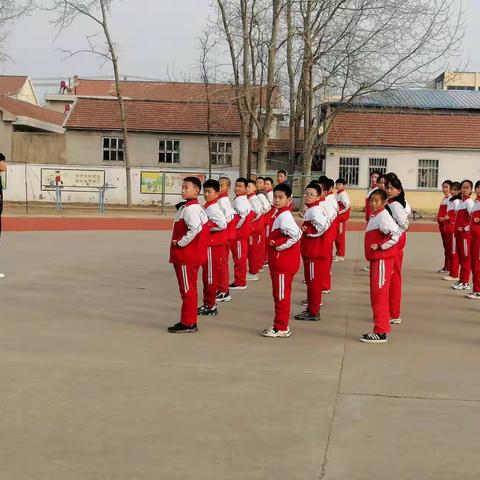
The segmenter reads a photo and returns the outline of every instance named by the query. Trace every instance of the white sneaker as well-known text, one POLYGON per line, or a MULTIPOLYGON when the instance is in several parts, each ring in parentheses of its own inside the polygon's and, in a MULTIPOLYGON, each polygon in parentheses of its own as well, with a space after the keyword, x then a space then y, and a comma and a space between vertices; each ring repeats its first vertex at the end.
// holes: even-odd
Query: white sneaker
POLYGON ((344 261, 344 257, 340 256, 336 256, 333 258, 333 262, 340 262, 344 261))
POLYGON ((331 290, 322 290, 322 294, 330 294, 331 292, 331 290))
POLYGON ((397 319, 392 319, 390 320, 390 324, 400 324, 402 323, 402 319, 400 318, 395 318, 397 319))
POLYGON ((367 266, 363 268, 363 271, 369 272, 370 270, 370 266, 367 266))
POLYGON ((1 273, 0 274, 0 278, 5 278, 5 274, 1 273))
POLYGON ((466 298, 473 299, 480 299, 480 292, 475 292, 465 295, 466 298))
POLYGON ((459 278, 457 277, 453 277, 449 275, 449 276, 444 277, 442 280, 447 281, 454 281, 458 282, 459 280, 459 278))
POLYGON ((459 282, 452 285, 451 288, 455 290, 470 290, 471 286, 467 283, 466 283, 459 282))
POLYGON ((436 272, 439 274, 449 274, 449 270, 443 267, 436 272))
POLYGON ((283 331, 279 330, 272 326, 262 331, 262 336, 266 337, 275 338, 287 338, 291 335, 292 331, 288 328, 287 330, 283 331))
POLYGON ((253 274, 247 273, 247 278, 246 276, 247 281, 258 281, 259 279, 258 275, 257 274, 253 274))

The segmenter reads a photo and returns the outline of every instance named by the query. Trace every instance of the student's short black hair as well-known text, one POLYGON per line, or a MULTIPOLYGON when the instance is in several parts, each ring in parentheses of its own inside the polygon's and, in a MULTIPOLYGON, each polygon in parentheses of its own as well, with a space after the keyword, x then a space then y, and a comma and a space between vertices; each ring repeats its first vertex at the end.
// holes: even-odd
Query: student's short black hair
POLYGON ((377 183, 378 183, 380 179, 384 179, 386 184, 387 176, 388 175, 381 173, 380 173, 377 179, 377 183))
POLYGON ((282 183, 275 186, 274 191, 274 192, 279 191, 281 191, 285 193, 288 198, 291 198, 292 196, 292 191, 291 187, 288 184, 282 183))
POLYGON ((203 189, 210 188, 214 189, 215 192, 219 192, 220 190, 220 185, 218 181, 213 179, 208 179, 210 180, 205 181, 203 185, 203 189))
POLYGON ((280 173, 285 175, 286 176, 287 176, 287 172, 285 170, 281 169, 277 171, 277 174, 281 174, 280 173))
POLYGON ((273 182, 274 182, 272 178, 270 177, 265 177, 264 180, 265 182, 269 181, 273 186, 273 182))
POLYGON ((201 182, 197 177, 189 176, 190 177, 185 177, 183 180, 183 182, 188 182, 192 183, 195 187, 197 187, 199 191, 201 190, 202 186, 201 182))
POLYGON ((444 180, 442 183, 442 185, 446 184, 450 186, 448 187, 451 187, 453 183, 451 180, 447 179, 448 180, 444 180))
POLYGON ((335 185, 335 184, 334 180, 329 178, 328 181, 329 188, 333 188, 335 185))
MULTIPOLYGON (((452 184, 451 189, 456 189, 460 191, 461 187, 461 186, 460 182, 454 181, 452 184)), ((461 193, 460 193, 456 195, 451 197, 449 201, 455 201, 453 200, 458 199, 461 197, 461 193)))
POLYGON ((5 155, 4 154, 0 152, 0 161, 5 161, 6 159, 5 155))
POLYGON ((466 179, 461 182, 461 186, 463 186, 464 183, 466 183, 470 185, 471 189, 473 189, 473 182, 471 181, 472 180, 466 179))
POLYGON ((319 185, 320 185, 323 191, 328 191, 330 187, 328 180, 328 177, 325 177, 323 176, 319 178, 320 179, 313 182, 319 185))
POLYGON ((343 178, 338 178, 335 183, 338 184, 339 184, 339 183, 344 185, 346 184, 346 180, 343 178))
POLYGON ((247 179, 243 177, 239 177, 239 179, 238 177, 235 183, 243 183, 243 184, 246 188, 248 184, 248 180, 247 179))
POLYGON ((259 181, 257 180, 261 180, 265 181, 265 178, 261 176, 257 176, 256 180, 259 181))
POLYGON ((323 191, 323 190, 321 186, 318 182, 311 182, 307 185, 306 189, 310 189, 309 188, 316 190, 318 195, 322 195, 323 191))
POLYGON ((229 177, 225 176, 221 176, 219 179, 220 182, 220 180, 224 180, 226 181, 228 186, 230 187, 231 185, 231 181, 229 177))
POLYGON ((247 182, 249 184, 253 184, 256 188, 256 181, 252 179, 248 179, 247 182))
POLYGON ((382 173, 378 170, 373 170, 372 172, 371 170, 370 177, 370 179, 373 175, 377 174, 376 175, 380 176, 382 173))
POLYGON ((318 179, 318 181, 322 183, 326 181, 327 179, 328 181, 328 177, 324 175, 321 175, 318 179))
POLYGON ((386 201, 388 197, 386 191, 381 189, 376 189, 370 194, 369 199, 373 196, 375 195, 380 196, 383 202, 385 202, 386 201))
POLYGON ((474 188, 476 189, 480 187, 480 180, 476 181, 474 188))

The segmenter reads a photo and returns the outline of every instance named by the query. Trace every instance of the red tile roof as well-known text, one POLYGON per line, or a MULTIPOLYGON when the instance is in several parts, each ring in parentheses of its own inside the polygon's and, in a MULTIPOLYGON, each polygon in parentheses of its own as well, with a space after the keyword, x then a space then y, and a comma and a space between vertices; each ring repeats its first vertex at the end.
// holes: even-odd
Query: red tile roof
MULTIPOLYGON (((206 101, 207 97, 204 83, 163 82, 127 81, 121 81, 121 87, 122 95, 131 99, 138 100, 147 100, 170 101, 174 102, 181 101, 195 101, 199 102, 206 101)), ((79 84, 76 89, 76 95, 81 96, 116 96, 115 82, 108 80, 97 80, 79 79, 79 84)), ((210 100, 217 102, 226 102, 235 100, 235 91, 231 84, 213 84, 209 86, 210 100)))
POLYGON ((10 95, 14 96, 17 95, 29 77, 25 76, 18 76, 0 75, 0 95, 10 95))
POLYGON ((335 118, 328 134, 327 144, 331 146, 374 146, 397 147, 438 148, 467 148, 480 149, 480 115, 456 114, 434 114, 362 112, 340 112, 335 118))
MULTIPOLYGON (((130 131, 145 132, 174 132, 207 133, 207 104, 203 103, 144 101, 126 100, 127 126, 130 131)), ((65 128, 69 129, 90 130, 121 130, 118 100, 83 98, 78 98, 66 121, 65 128)), ((211 104, 211 133, 240 134, 240 121, 238 113, 235 107, 227 104, 211 104)))
POLYGON ((25 117, 45 122, 62 126, 65 119, 64 115, 62 113, 54 111, 41 107, 3 95, 0 95, 0 110, 7 111, 14 115, 25 117))

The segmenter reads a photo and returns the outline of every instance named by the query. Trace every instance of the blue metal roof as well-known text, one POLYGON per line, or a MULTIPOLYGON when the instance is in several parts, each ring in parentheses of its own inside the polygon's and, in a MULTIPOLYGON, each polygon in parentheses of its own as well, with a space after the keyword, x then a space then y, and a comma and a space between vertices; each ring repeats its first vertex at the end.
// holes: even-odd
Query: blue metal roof
POLYGON ((350 105, 357 106, 387 108, 406 108, 456 110, 480 110, 480 91, 448 90, 419 90, 395 90, 375 93, 355 100, 350 105))

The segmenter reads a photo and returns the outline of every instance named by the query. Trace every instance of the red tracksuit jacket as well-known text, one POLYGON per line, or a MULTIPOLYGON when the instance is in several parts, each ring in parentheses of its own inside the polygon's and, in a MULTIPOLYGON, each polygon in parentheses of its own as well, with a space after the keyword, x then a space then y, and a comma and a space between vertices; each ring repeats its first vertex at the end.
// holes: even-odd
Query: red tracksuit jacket
POLYGON ((253 194, 246 195, 251 205, 253 211, 255 215, 251 218, 251 234, 255 234, 260 235, 263 233, 264 228, 264 224, 263 213, 264 213, 262 203, 257 194, 253 193, 253 194))
POLYGON ((236 239, 248 239, 251 233, 251 221, 255 214, 248 199, 246 195, 239 195, 234 199, 233 206, 237 216, 236 220, 236 239))
POLYGON ((273 218, 272 229, 268 240, 269 244, 268 259, 270 271, 290 274, 294 274, 298 272, 300 265, 300 240, 302 236, 302 232, 295 221, 289 207, 285 207, 278 210, 273 218), (274 246, 270 245, 271 240, 275 242, 274 246))
POLYGON ((471 222, 470 226, 471 232, 472 237, 479 238, 480 238, 480 198, 478 197, 477 197, 474 204, 471 214, 471 222), (475 219, 479 219, 476 222, 475 219))
POLYGON ((382 209, 370 214, 370 219, 367 225, 364 242, 365 256, 369 261, 395 257, 397 245, 401 235, 401 230, 392 217, 383 207, 382 209), (373 251, 370 247, 375 244, 380 246, 379 250, 373 251))
POLYGON ((172 241, 177 240, 177 245, 171 245, 169 262, 174 264, 191 265, 203 265, 207 260, 207 248, 209 239, 208 228, 208 219, 206 213, 200 205, 197 199, 190 200, 179 209, 176 215, 172 235, 172 241))
POLYGON ((219 195, 218 204, 222 210, 227 222, 227 240, 236 240, 236 223, 238 222, 239 218, 235 211, 229 198, 227 193, 223 193, 219 195))
POLYGON ((350 199, 348 193, 343 189, 337 190, 336 199, 339 209, 338 214, 340 222, 345 222, 349 220, 350 216, 351 206, 350 199))
POLYGON ((445 223, 445 217, 447 213, 447 209, 449 201, 451 197, 451 195, 447 195, 446 197, 445 195, 441 202, 439 208, 437 215, 437 221, 440 225, 445 223))
POLYGON ((320 204, 325 201, 323 199, 307 206, 307 209, 304 216, 302 225, 303 235, 301 239, 301 254, 304 259, 328 258, 328 253, 329 245, 324 234, 329 229, 329 222, 320 204))
POLYGON ((461 201, 457 198, 454 199, 450 198, 447 207, 447 211, 445 217, 445 232, 454 233, 455 229, 456 213, 457 208, 461 201))
POLYGON ((472 212, 474 205, 474 201, 469 197, 464 197, 458 205, 456 211, 455 227, 454 229, 455 233, 464 233, 468 236, 469 235, 470 219, 470 213, 472 212))
POLYGON ((220 206, 216 200, 207 203, 204 206, 205 211, 208 218, 209 235, 209 239, 208 246, 215 246, 224 245, 227 240, 227 222, 224 214, 220 206))

